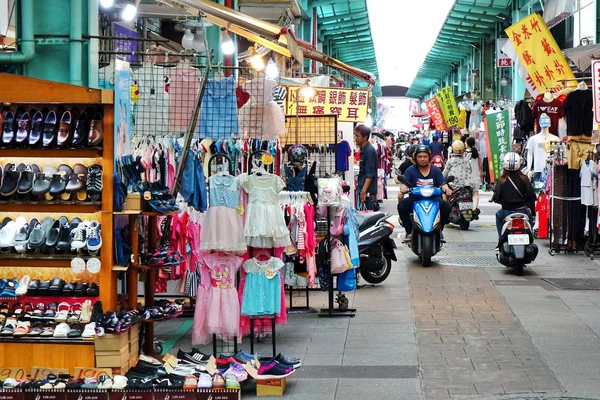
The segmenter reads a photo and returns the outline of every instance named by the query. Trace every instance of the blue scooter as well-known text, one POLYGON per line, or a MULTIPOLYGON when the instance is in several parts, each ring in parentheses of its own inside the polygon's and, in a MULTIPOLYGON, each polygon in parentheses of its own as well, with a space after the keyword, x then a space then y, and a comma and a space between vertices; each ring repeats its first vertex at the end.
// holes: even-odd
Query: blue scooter
MULTIPOLYGON (((440 251, 443 245, 441 237, 441 218, 440 214, 439 203, 431 198, 441 196, 442 192, 440 188, 432 186, 426 186, 412 187, 404 176, 399 176, 399 181, 410 188, 411 196, 415 196, 419 199, 414 203, 412 216, 413 220, 413 224, 412 239, 409 245, 414 254, 420 258, 423 267, 430 267, 432 257, 440 251)), ((454 182, 454 176, 448 176, 446 183, 454 182)))

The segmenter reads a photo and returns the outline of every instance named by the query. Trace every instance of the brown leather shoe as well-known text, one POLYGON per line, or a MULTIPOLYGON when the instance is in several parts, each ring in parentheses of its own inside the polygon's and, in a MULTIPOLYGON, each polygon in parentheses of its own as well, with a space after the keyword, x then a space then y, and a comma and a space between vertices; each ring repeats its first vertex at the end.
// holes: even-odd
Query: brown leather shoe
POLYGON ((91 120, 90 129, 88 137, 88 145, 93 147, 98 146, 102 143, 103 139, 103 133, 102 116, 100 113, 96 113, 91 120))
POLYGON ((67 146, 70 142, 70 138, 72 133, 72 117, 71 112, 67 111, 63 113, 60 122, 57 137, 57 147, 63 147, 67 146))

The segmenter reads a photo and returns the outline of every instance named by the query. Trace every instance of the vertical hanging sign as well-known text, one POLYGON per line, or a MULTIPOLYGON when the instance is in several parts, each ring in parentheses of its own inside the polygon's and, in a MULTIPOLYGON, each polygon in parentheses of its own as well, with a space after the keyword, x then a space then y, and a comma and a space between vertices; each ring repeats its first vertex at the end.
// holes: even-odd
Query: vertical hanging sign
POLYGON ((115 160, 120 157, 131 153, 131 101, 131 79, 129 62, 119 60, 115 60, 115 77, 114 100, 114 127, 115 149, 115 160))
POLYGON ((490 180, 494 183, 499 177, 503 167, 503 159, 506 153, 510 151, 510 141, 509 137, 510 127, 510 120, 508 110, 498 112, 486 115, 485 122, 485 130, 487 137, 488 157, 490 176, 490 180))
POLYGON ((533 82, 541 92, 552 91, 559 91, 564 84, 564 79, 574 79, 574 75, 553 36, 541 16, 537 13, 533 13, 512 25, 505 30, 528 74, 527 80, 533 82), (555 88, 554 90, 547 88, 555 88))
POLYGON ((440 107, 443 113, 446 124, 449 128, 457 128, 459 120, 459 113, 458 109, 452 90, 451 86, 446 86, 437 93, 436 97, 440 105, 440 107))
POLYGON ((426 101, 426 105, 431 119, 431 122, 437 131, 446 131, 447 128, 441 108, 437 98, 433 98, 426 101))
POLYGON ((592 75, 593 99, 594 115, 594 119, 596 124, 600 124, 600 60, 593 60, 591 65, 592 75))

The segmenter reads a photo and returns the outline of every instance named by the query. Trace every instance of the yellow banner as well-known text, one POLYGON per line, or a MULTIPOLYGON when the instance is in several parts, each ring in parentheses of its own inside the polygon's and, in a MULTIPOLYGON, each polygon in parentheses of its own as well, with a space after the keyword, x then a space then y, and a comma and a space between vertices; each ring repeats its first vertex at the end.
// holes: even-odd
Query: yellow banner
POLYGON ((574 75, 555 40, 541 16, 537 13, 533 13, 507 28, 505 31, 516 50, 528 73, 527 79, 541 92, 552 91, 560 91, 562 86, 566 86, 565 82, 558 82, 562 79, 573 79, 574 75))
POLYGON ((440 91, 436 94, 436 98, 437 98, 443 113, 445 122, 449 128, 457 128, 459 120, 459 111, 451 87, 447 86, 440 91))
POLYGON ((345 122, 363 122, 367 119, 369 99, 369 90, 360 89, 315 88, 315 95, 310 98, 305 98, 301 92, 302 87, 297 87, 289 86, 288 91, 286 105, 286 114, 291 115, 329 115, 335 114, 338 115, 338 121, 345 122))

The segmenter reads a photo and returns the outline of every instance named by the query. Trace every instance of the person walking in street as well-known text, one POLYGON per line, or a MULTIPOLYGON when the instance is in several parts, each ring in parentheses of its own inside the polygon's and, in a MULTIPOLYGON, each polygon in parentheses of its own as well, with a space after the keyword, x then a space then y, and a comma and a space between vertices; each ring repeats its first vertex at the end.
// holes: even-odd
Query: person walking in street
POLYGON ((359 202, 360 206, 368 210, 375 211, 379 211, 379 205, 377 201, 377 165, 378 157, 377 152, 369 141, 371 133, 371 129, 362 124, 356 126, 354 130, 354 137, 355 143, 360 149, 360 153, 359 172, 357 180, 359 196, 359 202))
POLYGON ((505 217, 515 213, 523 213, 529 216, 530 221, 533 226, 532 214, 527 205, 535 201, 536 198, 531 184, 528 177, 521 172, 521 158, 516 152, 510 152, 505 155, 503 162, 503 169, 500 177, 496 183, 493 196, 489 201, 500 204, 502 208, 496 212, 496 223, 498 238, 500 238, 505 217))
POLYGON ((431 156, 434 157, 437 155, 444 157, 444 148, 443 144, 439 142, 439 137, 436 135, 434 135, 433 140, 429 145, 430 151, 431 149, 431 156))
MULTIPOLYGON (((408 168, 404 176, 411 187, 428 186, 433 186, 441 188, 448 196, 452 194, 452 189, 445 183, 441 170, 431 163, 431 151, 428 146, 419 145, 413 156, 416 164, 408 168)), ((410 215, 413 210, 414 203, 417 199, 413 196, 409 196, 398 202, 398 213, 406 232, 405 242, 410 242, 412 235, 413 222, 410 215)), ((430 199, 439 202, 441 223, 442 229, 448 223, 450 211, 450 207, 448 203, 439 196, 430 199)), ((403 195, 409 193, 409 188, 405 185, 401 185, 400 191, 403 195)))
POLYGON ((478 207, 479 203, 479 192, 482 182, 483 173, 483 169, 482 160, 476 147, 476 141, 474 137, 470 137, 466 139, 466 158, 470 161, 472 173, 473 195, 474 211, 478 216, 480 212, 478 207))

